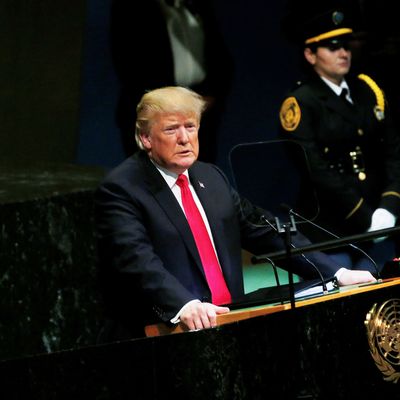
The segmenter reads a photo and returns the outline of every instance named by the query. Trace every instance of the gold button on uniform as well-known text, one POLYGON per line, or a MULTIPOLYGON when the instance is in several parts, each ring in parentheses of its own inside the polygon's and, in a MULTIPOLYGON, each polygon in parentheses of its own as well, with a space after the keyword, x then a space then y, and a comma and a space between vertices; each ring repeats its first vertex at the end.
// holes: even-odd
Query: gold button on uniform
POLYGON ((357 131, 357 132, 359 136, 363 136, 364 134, 363 129, 359 128, 357 131))
POLYGON ((360 181, 364 181, 366 178, 366 174, 363 172, 359 172, 358 175, 358 177, 360 181))

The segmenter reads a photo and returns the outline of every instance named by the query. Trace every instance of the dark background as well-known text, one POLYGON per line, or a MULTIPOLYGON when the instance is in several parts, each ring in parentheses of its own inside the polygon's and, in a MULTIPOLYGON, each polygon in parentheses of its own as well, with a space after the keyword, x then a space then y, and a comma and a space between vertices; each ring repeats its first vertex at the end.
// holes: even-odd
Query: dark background
MULTIPOLYGON (((110 0, 0 0, 0 48, 2 59, 0 66, 1 85, 0 106, 0 159, 11 163, 22 161, 33 163, 41 161, 98 165, 109 169, 124 159, 120 138, 115 122, 115 112, 119 91, 118 83, 112 64, 109 44, 110 0)), ((286 41, 280 30, 280 22, 285 9, 285 2, 257 0, 215 0, 215 10, 224 38, 233 58, 235 75, 219 134, 217 164, 228 172, 228 152, 237 143, 272 139, 276 135, 279 107, 283 96, 299 78, 298 50, 286 41)), ((396 15, 391 9, 388 1, 346 1, 355 16, 356 27, 368 34, 362 37, 360 54, 356 54, 356 64, 363 72, 370 73, 385 90, 394 108, 398 109, 398 71, 399 37, 396 27, 396 15)), ((300 19, 311 13, 318 3, 314 1, 302 1, 298 14, 300 19)))

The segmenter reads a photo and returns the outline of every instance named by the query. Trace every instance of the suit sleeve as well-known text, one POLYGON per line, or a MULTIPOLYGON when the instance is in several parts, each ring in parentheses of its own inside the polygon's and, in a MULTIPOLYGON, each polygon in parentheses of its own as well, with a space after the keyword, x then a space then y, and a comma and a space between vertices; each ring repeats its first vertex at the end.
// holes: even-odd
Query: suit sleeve
MULTIPOLYGON (((120 296, 124 293, 123 301, 127 309, 131 309, 133 318, 136 310, 146 315, 151 312, 163 321, 167 322, 176 315, 180 308, 195 297, 165 268, 162 261, 155 251, 150 239, 144 215, 139 202, 134 200, 121 186, 113 183, 100 185, 95 198, 96 222, 97 227, 100 264, 106 280, 103 285, 114 285, 113 279, 117 280, 113 296, 120 296), (153 310, 139 310, 144 304, 150 304, 153 310), (139 299, 143 299, 143 304, 137 304, 139 299)), ((119 298, 119 303, 123 302, 119 298)))

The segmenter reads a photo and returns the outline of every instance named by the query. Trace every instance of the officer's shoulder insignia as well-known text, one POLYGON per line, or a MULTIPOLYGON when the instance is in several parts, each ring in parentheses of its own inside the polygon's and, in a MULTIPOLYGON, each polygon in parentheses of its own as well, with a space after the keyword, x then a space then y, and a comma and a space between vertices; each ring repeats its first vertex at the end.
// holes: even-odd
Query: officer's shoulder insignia
POLYGON ((363 74, 358 74, 358 78, 366 83, 374 93, 375 95, 376 100, 376 104, 374 108, 374 113, 378 121, 382 121, 385 117, 385 99, 384 94, 382 90, 376 83, 372 78, 367 75, 363 74))
POLYGON ((295 97, 291 96, 286 99, 283 103, 280 110, 280 121, 283 128, 287 131, 294 131, 298 126, 300 122, 301 118, 301 110, 299 105, 295 97))

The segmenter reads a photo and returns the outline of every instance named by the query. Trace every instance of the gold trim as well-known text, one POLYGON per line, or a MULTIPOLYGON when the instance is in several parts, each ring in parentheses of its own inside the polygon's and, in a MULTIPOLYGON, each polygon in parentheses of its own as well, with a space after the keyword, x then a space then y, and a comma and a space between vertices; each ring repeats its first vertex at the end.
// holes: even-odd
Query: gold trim
POLYGON ((400 198, 400 193, 393 191, 386 191, 388 192, 384 192, 381 197, 382 197, 391 196, 389 195, 395 196, 399 198, 400 198))
POLYGON ((339 28, 316 36, 310 38, 305 41, 305 44, 309 44, 318 42, 327 39, 337 36, 343 35, 346 34, 351 33, 354 31, 352 29, 348 28, 339 28))
POLYGON ((385 100, 383 92, 372 78, 364 74, 359 74, 358 77, 359 79, 364 81, 371 89, 374 93, 376 98, 376 105, 374 109, 375 114, 377 119, 379 120, 383 120, 384 118, 385 106, 385 100))
POLYGON ((361 198, 355 207, 345 218, 345 219, 349 219, 361 206, 364 200, 365 199, 361 198))

